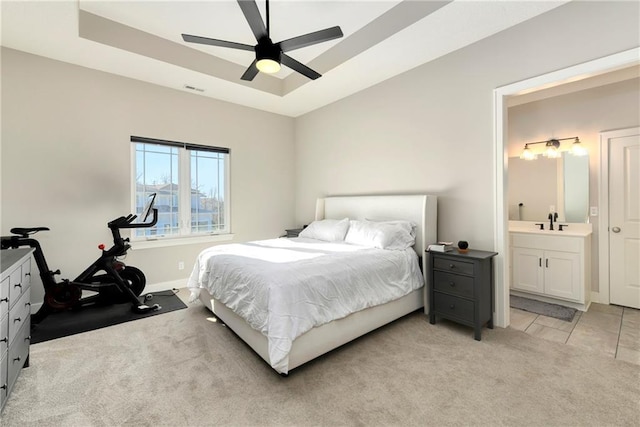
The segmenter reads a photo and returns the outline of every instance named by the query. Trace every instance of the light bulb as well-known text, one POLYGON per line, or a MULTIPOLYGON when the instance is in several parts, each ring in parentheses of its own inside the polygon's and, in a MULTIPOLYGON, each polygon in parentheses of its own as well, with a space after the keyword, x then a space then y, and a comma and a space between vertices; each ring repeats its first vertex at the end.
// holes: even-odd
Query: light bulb
POLYGON ((278 72, 281 68, 281 65, 276 61, 272 59, 264 58, 266 59, 261 59, 256 62, 256 66, 258 70, 264 73, 271 74, 278 72))

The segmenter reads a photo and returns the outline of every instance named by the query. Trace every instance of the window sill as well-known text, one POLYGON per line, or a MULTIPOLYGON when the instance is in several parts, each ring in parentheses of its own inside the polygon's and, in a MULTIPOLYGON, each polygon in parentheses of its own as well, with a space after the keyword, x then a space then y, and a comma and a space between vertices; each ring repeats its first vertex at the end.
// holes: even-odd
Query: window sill
POLYGON ((173 238, 167 238, 139 240, 131 240, 130 244, 133 250, 142 249, 167 247, 205 243, 213 243, 233 240, 235 234, 220 234, 216 235, 209 235, 173 238))

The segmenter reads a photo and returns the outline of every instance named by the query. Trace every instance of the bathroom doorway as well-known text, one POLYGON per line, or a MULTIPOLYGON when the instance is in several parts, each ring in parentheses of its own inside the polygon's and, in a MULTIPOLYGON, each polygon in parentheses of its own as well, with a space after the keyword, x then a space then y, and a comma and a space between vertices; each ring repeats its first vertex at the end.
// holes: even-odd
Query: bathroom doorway
MULTIPOLYGON (((508 170, 507 129, 508 115, 507 111, 509 98, 538 91, 542 88, 558 87, 562 85, 639 64, 640 49, 636 48, 603 58, 502 87, 494 90, 495 121, 496 187, 495 222, 495 249, 502 255, 496 259, 496 287, 495 316, 497 326, 507 327, 510 323, 509 284, 509 265, 510 261, 509 250, 507 186, 508 170)), ((605 205, 600 205, 600 209, 605 209, 605 205)))

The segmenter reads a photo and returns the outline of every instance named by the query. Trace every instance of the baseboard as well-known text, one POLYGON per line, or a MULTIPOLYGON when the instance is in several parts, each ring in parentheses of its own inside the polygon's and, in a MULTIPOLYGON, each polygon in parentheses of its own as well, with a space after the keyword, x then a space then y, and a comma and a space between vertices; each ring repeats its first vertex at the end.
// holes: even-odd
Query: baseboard
POLYGON ((163 282, 152 284, 147 284, 144 289, 143 293, 150 293, 157 292, 174 289, 179 289, 187 287, 188 278, 183 278, 185 279, 180 279, 171 281, 163 282))
MULTIPOLYGON (((176 280, 151 284, 146 285, 142 293, 150 293, 159 292, 167 290, 185 288, 188 280, 187 278, 176 280)), ((40 308, 42 306, 42 302, 37 303, 32 303, 30 307, 31 307, 31 314, 35 314, 40 308)))

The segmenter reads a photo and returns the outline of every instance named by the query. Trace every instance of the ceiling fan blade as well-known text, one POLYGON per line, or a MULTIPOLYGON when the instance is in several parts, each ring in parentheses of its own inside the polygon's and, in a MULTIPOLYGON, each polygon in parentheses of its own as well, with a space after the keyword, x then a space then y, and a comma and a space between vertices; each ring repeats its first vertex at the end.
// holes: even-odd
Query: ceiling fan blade
POLYGON ((266 28, 257 6, 254 0, 237 0, 240 7, 257 41, 267 36, 266 28))
POLYGON ((186 42, 196 43, 201 44, 222 47, 231 48, 250 51, 254 51, 254 46, 233 42, 215 39, 185 34, 182 34, 183 40, 186 42))
POLYGON ((299 36, 282 41, 276 44, 278 46, 285 52, 301 48, 323 42, 342 37, 343 35, 341 28, 338 26, 333 27, 299 36))
POLYGON ((303 75, 313 80, 317 79, 322 75, 303 64, 283 53, 281 55, 281 63, 303 75))
POLYGON ((252 81, 258 73, 259 71, 256 65, 257 60, 254 60, 252 63, 241 77, 242 80, 248 81, 252 81))

